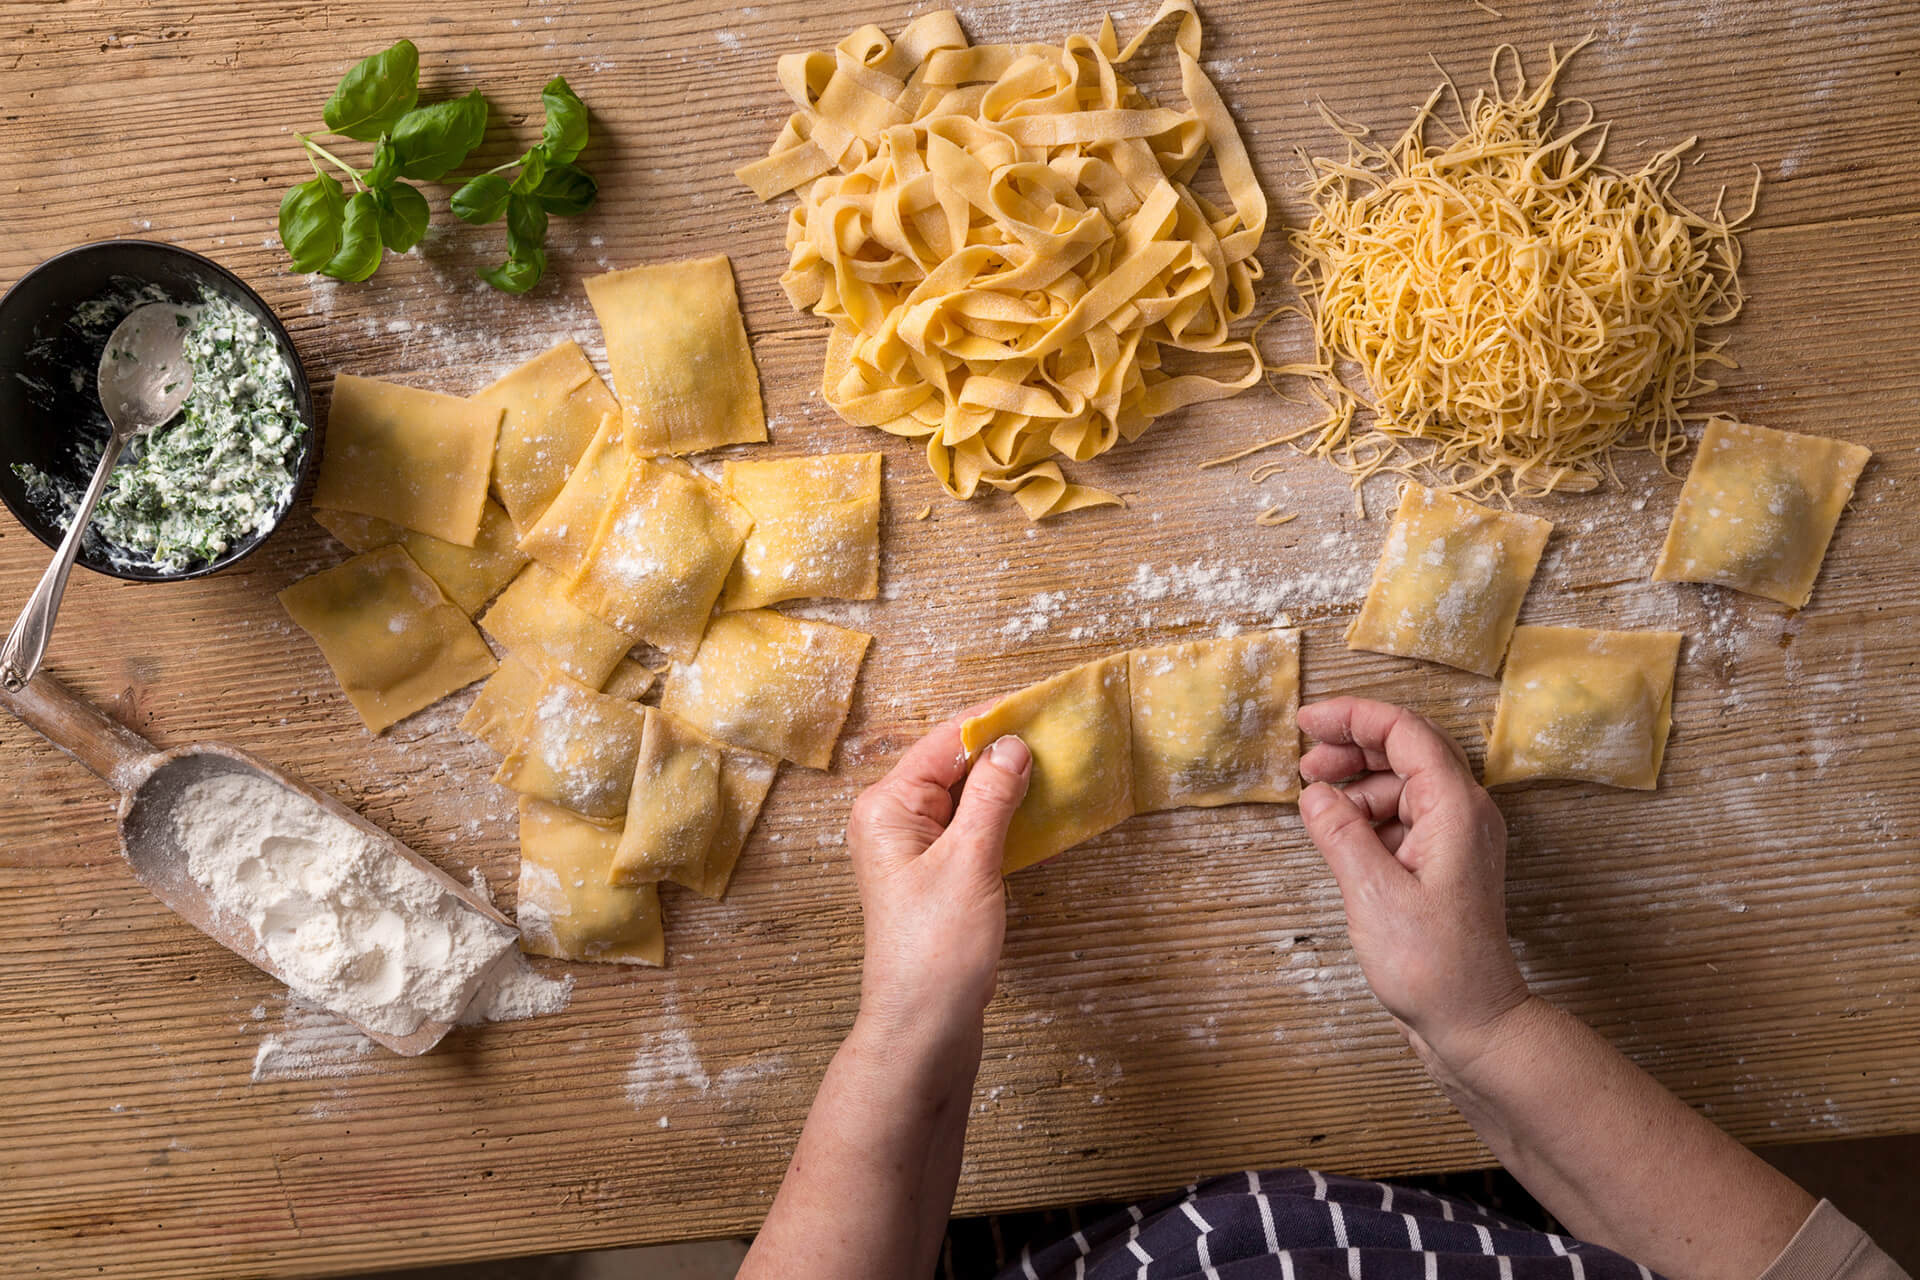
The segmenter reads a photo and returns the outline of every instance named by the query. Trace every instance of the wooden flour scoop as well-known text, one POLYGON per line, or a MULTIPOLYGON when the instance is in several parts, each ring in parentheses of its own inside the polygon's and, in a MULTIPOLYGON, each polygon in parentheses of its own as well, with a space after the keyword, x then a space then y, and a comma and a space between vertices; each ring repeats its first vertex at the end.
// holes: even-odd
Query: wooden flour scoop
MULTIPOLYGON (((188 855, 175 836, 174 811, 182 792, 195 781, 223 774, 247 774, 295 792, 382 842, 393 854, 415 864, 458 901, 501 926, 501 955, 513 945, 515 926, 474 892, 338 801, 232 747, 214 743, 193 744, 163 751, 91 706, 43 671, 15 693, 0 688, 1 705, 107 782, 119 793, 118 815, 123 854, 138 879, 165 905, 211 938, 285 984, 287 980, 241 917, 220 911, 188 871, 188 855)), ((429 1020, 404 1037, 387 1034, 354 1023, 366 1036, 408 1057, 425 1053, 441 1040, 453 1024, 429 1020)))

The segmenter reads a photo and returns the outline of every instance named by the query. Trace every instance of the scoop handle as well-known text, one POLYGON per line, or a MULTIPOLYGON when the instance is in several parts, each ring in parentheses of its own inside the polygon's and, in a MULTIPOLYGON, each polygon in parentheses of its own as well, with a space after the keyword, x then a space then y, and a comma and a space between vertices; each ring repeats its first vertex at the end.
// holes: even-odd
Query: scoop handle
POLYGON ((85 701, 44 670, 16 692, 0 687, 0 705, 101 777, 118 792, 125 793, 137 786, 157 752, 153 744, 85 701))

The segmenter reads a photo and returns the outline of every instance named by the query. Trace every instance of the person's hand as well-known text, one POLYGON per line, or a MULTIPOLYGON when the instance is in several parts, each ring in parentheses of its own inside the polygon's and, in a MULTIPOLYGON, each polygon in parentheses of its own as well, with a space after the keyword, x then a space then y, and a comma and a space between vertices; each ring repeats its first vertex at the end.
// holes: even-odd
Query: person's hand
POLYGON ((938 726, 906 752, 888 775, 862 793, 852 807, 847 836, 863 909, 865 941, 861 1016, 889 1040, 904 1037, 923 1044, 940 1042, 957 1032, 978 1036, 981 1016, 991 997, 1005 933, 1005 900, 1001 868, 1008 823, 1026 792, 1031 770, 1030 751, 1017 737, 1004 737, 989 746, 968 771, 961 744, 960 725, 978 707, 938 726), (965 779, 957 806, 951 791, 965 779))
POLYGON ((1302 757, 1300 810, 1305 827, 1334 874, 1344 900, 1352 945, 1372 990, 1421 1050, 1446 1058, 1471 1051, 1471 1042, 1528 999, 1528 990, 1507 940, 1504 903, 1506 832, 1503 817, 1489 794, 1475 781, 1459 746, 1422 716, 1393 705, 1342 696, 1300 708, 1299 725, 1317 744, 1302 757))

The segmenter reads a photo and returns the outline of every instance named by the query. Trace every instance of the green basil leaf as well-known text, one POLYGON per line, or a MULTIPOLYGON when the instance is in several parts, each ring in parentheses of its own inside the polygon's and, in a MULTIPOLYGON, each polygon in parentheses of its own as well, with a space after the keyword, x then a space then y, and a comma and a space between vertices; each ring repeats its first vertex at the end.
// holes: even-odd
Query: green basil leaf
POLYGON ((425 196, 416 188, 408 184, 396 182, 387 187, 375 189, 372 193, 379 208, 379 230, 387 248, 397 253, 407 252, 417 244, 427 228, 430 218, 430 208, 425 196))
POLYGON ((393 127, 393 140, 400 175, 409 179, 437 180, 462 163, 483 138, 488 118, 487 102, 478 89, 461 98, 417 108, 404 115, 393 127))
POLYGON ((366 58, 347 72, 323 108, 323 119, 329 131, 360 141, 372 141, 388 130, 416 104, 418 91, 418 52, 412 42, 404 38, 385 50, 366 58))
POLYGON ((521 258, 541 249, 546 238, 548 219, 547 213, 536 199, 526 196, 514 195, 509 198, 506 214, 509 254, 510 258, 521 258))
POLYGON ((363 191, 356 194, 347 201, 340 248, 321 269, 323 274, 348 282, 361 282, 375 273, 381 261, 382 245, 377 202, 371 193, 363 191))
POLYGON ((302 273, 318 271, 331 259, 339 245, 345 213, 345 202, 341 184, 329 174, 319 173, 311 180, 287 191, 280 208, 278 227, 280 240, 291 256, 293 270, 302 273))
POLYGON ((541 94, 545 115, 541 145, 552 160, 561 163, 571 162, 586 145, 588 138, 588 113, 584 104, 571 89, 564 77, 557 76, 546 84, 541 94))
POLYGON ((544 145, 536 145, 523 155, 519 161, 520 170, 510 186, 515 194, 532 195, 537 191, 549 167, 549 160, 544 145))
POLYGON ((372 164, 363 176, 364 183, 370 188, 384 187, 394 181, 398 160, 390 134, 383 133, 377 143, 372 164))
POLYGON ((498 267, 478 272, 479 276, 495 289, 512 294, 525 294, 540 280, 546 265, 546 256, 543 250, 536 248, 526 255, 511 257, 498 267))
POLYGON ((542 207, 549 213, 559 216, 572 216, 582 213, 593 204, 597 196, 597 182, 588 174, 573 164, 556 164, 547 170, 535 194, 542 207))
POLYGON ((505 212, 510 192, 510 183, 504 176, 497 174, 482 174, 470 180, 455 191, 450 202, 452 210, 461 219, 477 225, 495 221, 505 212))

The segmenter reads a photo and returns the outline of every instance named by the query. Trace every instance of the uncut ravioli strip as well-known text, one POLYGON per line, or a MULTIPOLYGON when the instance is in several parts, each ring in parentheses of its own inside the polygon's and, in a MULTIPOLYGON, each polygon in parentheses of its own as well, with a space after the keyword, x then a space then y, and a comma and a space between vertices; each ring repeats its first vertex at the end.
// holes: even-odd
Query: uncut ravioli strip
POLYGON ((1498 671, 1524 598, 1552 527, 1547 520, 1518 513, 1497 511, 1460 497, 1409 483, 1389 529, 1369 592, 1347 638, 1350 648, 1427 660, 1491 676, 1498 671))
POLYGON ((373 516, 461 546, 474 545, 488 491, 501 410, 456 397, 342 373, 335 380, 313 505, 373 516))
POLYGON ((567 593, 573 602, 630 635, 649 641, 679 660, 692 659, 729 572, 754 522, 747 512, 704 478, 682 474, 643 458, 630 462, 624 485, 603 514, 583 562, 567 593))
POLYGON ((1134 810, 1143 813, 1184 806, 1208 807, 1245 802, 1289 802, 1297 799, 1299 663, 1299 631, 1258 632, 1129 652, 1128 656, 1134 810))
POLYGON ((725 255, 621 270, 586 279, 585 288, 603 330, 609 366, 632 447, 642 452, 688 454, 731 444, 764 441, 767 437, 759 383, 741 316, 730 264, 725 255))
POLYGON ((1859 445, 1714 418, 1707 426, 1682 490, 1652 579, 1714 583, 1797 607, 1806 605, 1840 516, 1871 453, 1859 445))
POLYGON ((1080 666, 1006 696, 988 712, 963 723, 962 746, 971 757, 1005 734, 1017 734, 1030 749, 1034 761, 1028 790, 1009 827, 1002 872, 1009 873, 1044 860, 1119 823, 1135 811, 1128 654, 1122 653, 1080 666))
POLYGON ((314 521, 356 554, 397 542, 465 614, 472 616, 515 577, 529 560, 517 547, 515 531, 504 509, 490 500, 485 503, 476 539, 471 546, 458 545, 374 517, 352 512, 316 507, 312 511, 314 521))
POLYGON ((509 651, 536 662, 544 662, 596 689, 602 686, 634 644, 631 637, 568 600, 566 581, 539 563, 528 564, 479 619, 480 626, 509 651))
POLYGON ((529 530, 555 497, 607 414, 617 412, 619 406, 577 343, 567 339, 508 373, 472 397, 473 403, 503 410, 493 462, 492 487, 517 530, 529 530))
POLYGON ((523 952, 567 960, 643 964, 659 967, 666 963, 663 921, 657 885, 616 886, 607 878, 620 834, 619 826, 596 822, 565 809, 523 795, 519 804, 520 864, 516 918, 523 952))
POLYGON ((878 453, 820 455, 764 461, 727 461, 724 471, 724 490, 750 514, 753 524, 719 602, 723 611, 756 608, 784 601, 807 598, 873 599, 877 596, 882 456, 878 453))
POLYGON ((375 733, 494 671, 495 659, 470 621, 399 546, 385 546, 292 584, 277 595, 294 622, 312 635, 348 698, 369 729, 375 733))
POLYGON ((1579 780, 1632 789, 1655 788, 1671 723, 1672 688, 1682 635, 1676 632, 1591 630, 1579 628, 1521 626, 1514 633, 1488 743, 1483 779, 1487 786, 1531 779, 1579 780))
POLYGON ((618 819, 625 811, 648 709, 640 704, 609 696, 558 673, 547 672, 515 739, 492 779, 519 792, 593 818, 618 819))
POLYGON ((720 614, 710 623, 693 662, 677 665, 667 679, 660 707, 724 742, 822 770, 829 768, 837 738, 850 710, 855 682, 870 636, 832 624, 796 618, 764 610, 720 614))

